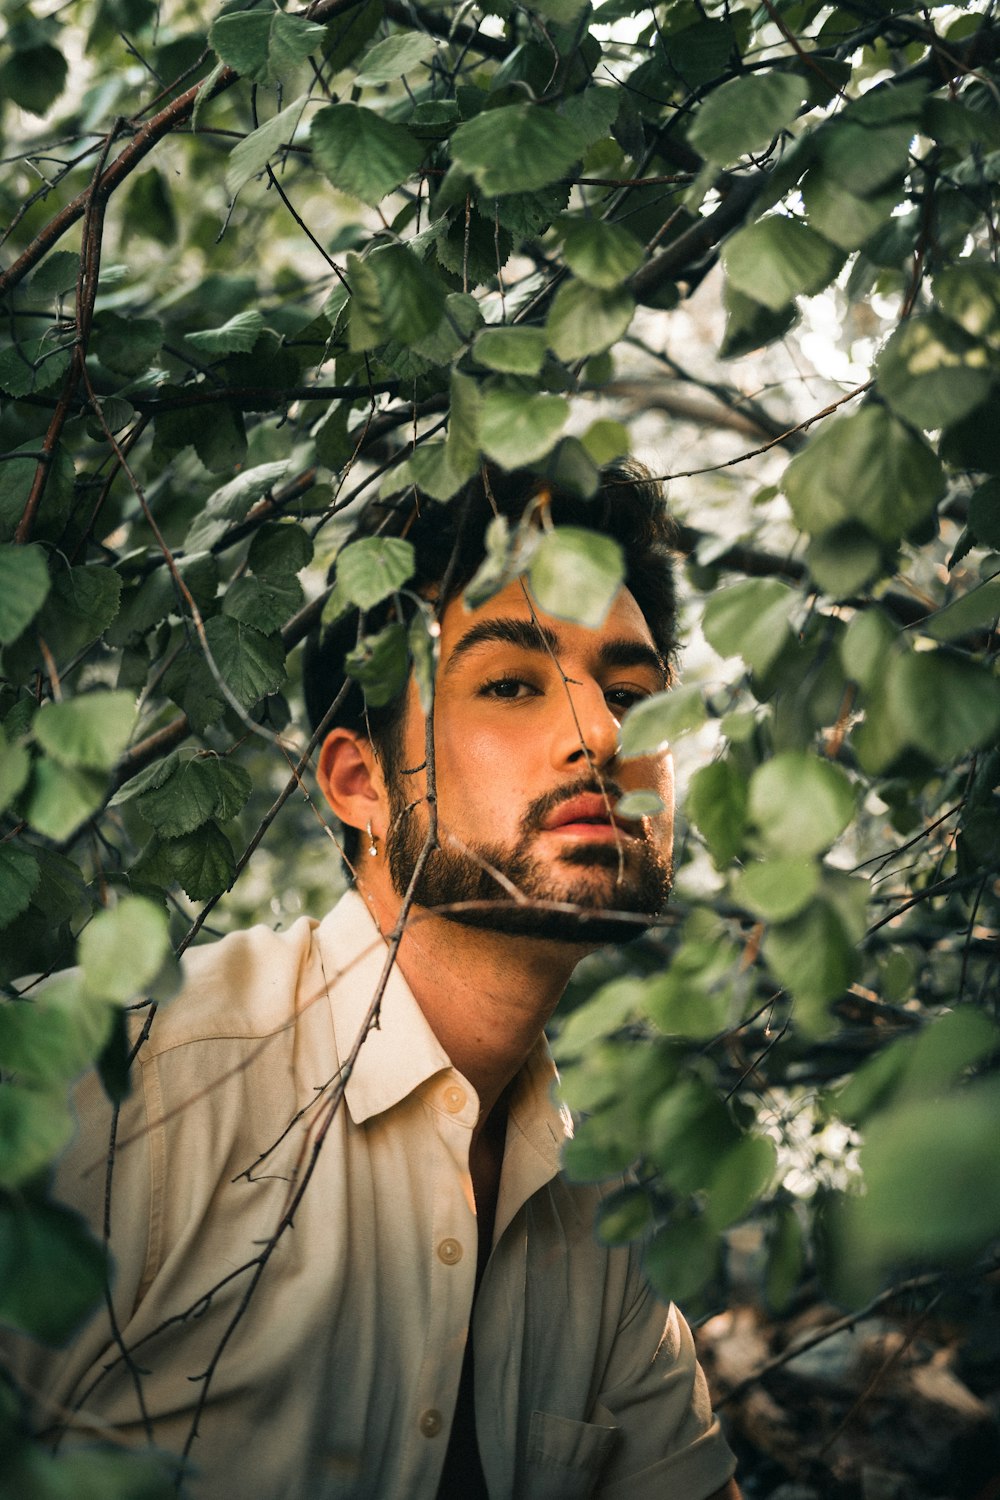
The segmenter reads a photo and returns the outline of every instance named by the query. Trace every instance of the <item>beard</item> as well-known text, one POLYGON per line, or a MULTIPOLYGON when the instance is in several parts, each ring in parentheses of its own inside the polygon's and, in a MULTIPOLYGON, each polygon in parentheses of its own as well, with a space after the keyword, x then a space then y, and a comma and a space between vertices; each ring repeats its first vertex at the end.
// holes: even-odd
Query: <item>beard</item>
MULTIPOLYGON (((554 868, 536 857, 531 846, 549 814, 562 803, 581 794, 597 792, 613 803, 622 793, 616 786, 587 780, 538 797, 526 811, 514 846, 485 843, 431 849, 413 889, 414 902, 462 925, 500 933, 594 946, 636 938, 663 910, 673 881, 671 861, 654 842, 647 819, 632 837, 623 834, 620 842, 573 842, 559 857, 554 868), (526 902, 516 901, 494 871, 516 888, 526 902)), ((401 898, 408 888, 426 838, 394 778, 390 790, 390 821, 386 849, 393 887, 401 898)))

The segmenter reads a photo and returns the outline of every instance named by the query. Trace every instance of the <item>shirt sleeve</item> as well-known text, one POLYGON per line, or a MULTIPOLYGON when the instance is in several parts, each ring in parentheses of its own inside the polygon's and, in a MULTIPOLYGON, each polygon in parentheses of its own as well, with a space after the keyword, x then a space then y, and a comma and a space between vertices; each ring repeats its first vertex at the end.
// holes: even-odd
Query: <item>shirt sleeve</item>
POLYGON ((703 1500, 725 1485, 735 1471, 735 1461, 712 1411, 705 1375, 697 1361, 691 1330, 676 1306, 663 1307, 634 1262, 629 1283, 635 1294, 621 1320, 606 1371, 598 1405, 620 1433, 596 1494, 603 1500, 703 1500))

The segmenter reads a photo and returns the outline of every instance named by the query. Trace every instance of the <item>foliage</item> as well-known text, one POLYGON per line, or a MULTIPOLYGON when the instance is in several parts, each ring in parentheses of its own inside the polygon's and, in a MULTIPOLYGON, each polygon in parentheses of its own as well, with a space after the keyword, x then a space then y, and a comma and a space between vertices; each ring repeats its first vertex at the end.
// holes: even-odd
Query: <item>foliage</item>
MULTIPOLYGON (((325 902, 333 863, 324 839, 302 852, 312 804, 297 794, 312 748, 299 725, 297 647, 326 604, 319 582, 353 506, 416 485, 445 505, 486 458, 592 494, 601 462, 698 443, 713 461, 674 480, 694 630, 704 628, 683 688, 638 709, 623 731, 629 753, 688 735, 695 746, 672 929, 582 967, 557 1044, 569 1102, 586 1113, 567 1164, 584 1177, 636 1165, 636 1185, 610 1203, 599 1230, 610 1242, 642 1237, 653 1283, 697 1307, 721 1294, 726 1229, 751 1215, 770 1246, 763 1284, 779 1304, 816 1268, 835 1295, 856 1303, 914 1267, 972 1276, 1000 1230, 1000 1169, 992 1146, 1000 825, 996 620, 1000 610, 1000 285, 991 212, 1000 159, 996 22, 987 8, 721 3, 540 0, 532 7, 317 0, 305 12, 229 4, 212 20, 183 0, 86 0, 58 9, 9 0, 0 67, 4 141, 0 465, 0 915, 6 997, 0 1009, 3 1318, 44 1337, 62 1337, 101 1291, 94 1243, 45 1194, 46 1170, 71 1131, 67 1085, 95 1058, 111 1090, 123 1086, 123 1004, 169 997, 180 952, 242 875, 225 921, 281 903, 295 878, 325 902), (831 307, 841 332, 824 346, 840 377, 805 372, 831 307), (37 994, 22 978, 80 966, 37 994)), ((621 575, 614 547, 594 531, 550 531, 532 554, 526 537, 490 536, 491 578, 525 565, 545 607, 592 621, 621 575)), ((408 582, 407 544, 387 541, 345 550, 334 596, 369 606, 408 582)), ((378 704, 406 668, 406 633, 392 630, 361 645, 352 669, 378 704)), ((42 1463, 23 1449, 22 1495, 69 1493, 80 1458, 42 1463)), ((103 1495, 157 1492, 146 1470, 108 1459, 91 1480, 103 1495)), ((427 690, 427 637, 413 639, 427 690)))

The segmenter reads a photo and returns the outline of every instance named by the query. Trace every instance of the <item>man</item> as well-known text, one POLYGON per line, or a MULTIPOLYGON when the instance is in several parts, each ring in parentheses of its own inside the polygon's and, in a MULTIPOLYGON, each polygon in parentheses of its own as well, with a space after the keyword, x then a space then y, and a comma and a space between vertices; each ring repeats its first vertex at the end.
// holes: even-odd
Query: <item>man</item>
MULTIPOLYGON (((116 1263, 112 1317, 95 1319, 55 1371, 28 1363, 27 1384, 47 1392, 47 1425, 147 1442, 189 1458, 184 1483, 198 1500, 323 1500, 551 1500, 585 1495, 733 1500, 732 1459, 717 1429, 684 1320, 655 1303, 632 1250, 599 1246, 592 1225, 605 1186, 570 1186, 557 1171, 567 1124, 549 1097, 554 1076, 542 1033, 577 960, 600 942, 634 933, 660 909, 669 891, 673 801, 669 756, 619 762, 619 722, 630 705, 665 686, 673 643, 673 596, 661 503, 649 484, 619 473, 593 503, 555 499, 522 477, 488 477, 447 510, 409 501, 392 517, 417 549, 413 597, 434 602, 440 629, 434 712, 428 725, 412 677, 399 700, 377 711, 343 686, 343 647, 359 634, 354 616, 311 653, 306 691, 316 720, 337 704, 318 762, 319 783, 343 828, 357 884, 320 925, 303 919, 284 935, 257 928, 188 955, 185 990, 157 1017, 138 1055, 140 1076, 116 1129, 109 1232, 116 1263), (462 594, 482 556, 483 521, 495 505, 514 522, 574 520, 611 529, 626 551, 626 582, 596 630, 545 615, 519 576, 471 611, 462 594), (633 822, 614 813, 622 792, 652 787, 664 810, 633 822)), ((102 1223, 109 1113, 94 1082, 83 1085, 81 1137, 60 1172, 60 1191, 102 1223)), ((386 604, 383 619, 405 609, 399 596, 386 604)))

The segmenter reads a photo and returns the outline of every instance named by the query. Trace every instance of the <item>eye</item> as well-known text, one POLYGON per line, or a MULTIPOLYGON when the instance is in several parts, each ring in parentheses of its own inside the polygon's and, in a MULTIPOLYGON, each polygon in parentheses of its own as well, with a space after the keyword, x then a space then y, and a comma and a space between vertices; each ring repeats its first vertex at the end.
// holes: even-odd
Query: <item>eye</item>
POLYGON ((483 686, 480 691, 481 696, 502 701, 519 701, 537 695, 538 689, 523 679, 516 677, 505 677, 490 681, 483 686))
POLYGON ((629 709, 639 702, 650 696, 648 690, 635 686, 622 684, 613 686, 605 690, 605 699, 612 711, 621 716, 629 709))

